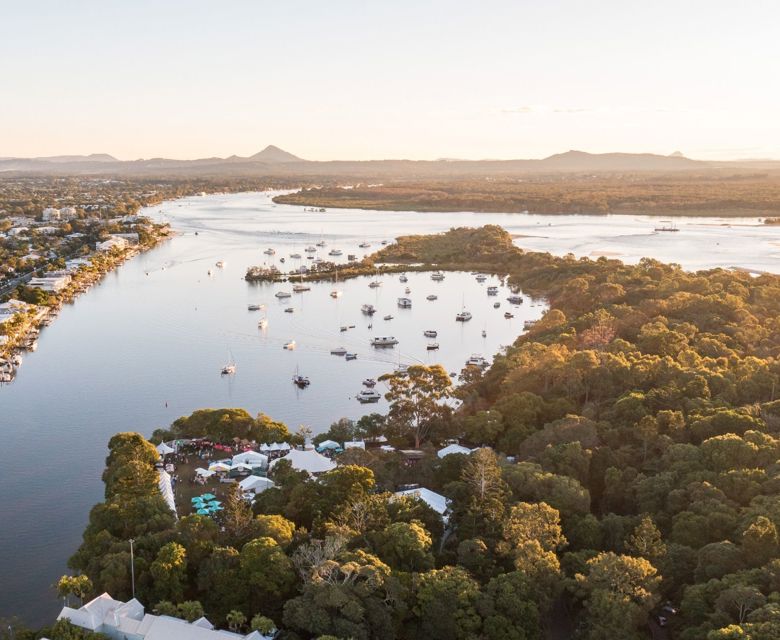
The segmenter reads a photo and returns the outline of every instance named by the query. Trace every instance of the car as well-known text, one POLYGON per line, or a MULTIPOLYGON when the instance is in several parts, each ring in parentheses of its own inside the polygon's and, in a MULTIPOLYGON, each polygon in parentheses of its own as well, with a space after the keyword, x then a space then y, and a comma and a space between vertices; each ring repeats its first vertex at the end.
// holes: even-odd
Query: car
POLYGON ((659 615, 658 617, 657 615, 657 620, 658 624, 662 627, 666 627, 668 622, 668 619, 664 616, 663 615, 659 615))

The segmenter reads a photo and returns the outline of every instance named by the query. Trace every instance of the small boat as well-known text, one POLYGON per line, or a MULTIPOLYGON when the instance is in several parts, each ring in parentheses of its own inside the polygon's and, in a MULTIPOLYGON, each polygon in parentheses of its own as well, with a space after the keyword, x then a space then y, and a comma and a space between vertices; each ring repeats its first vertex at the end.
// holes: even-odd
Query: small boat
POLYGON ((312 246, 309 246, 305 248, 305 252, 309 253, 313 253, 317 251, 316 247, 312 246))
POLYGON ((504 316, 506 319, 510 319, 514 317, 514 315, 513 314, 509 312, 505 312, 504 315, 504 316))
POLYGON ((404 274, 403 274, 399 277, 399 281, 403 283, 405 283, 408 281, 408 277, 404 274))
POLYGON ((487 360, 482 356, 478 354, 472 354, 466 362, 466 366, 475 366, 484 368, 488 366, 487 360))
POLYGON ((357 358, 357 353, 346 353, 345 355, 345 359, 348 360, 356 360, 357 358))
POLYGON ((498 295, 498 287, 496 286, 489 286, 487 289, 487 293, 489 296, 493 296, 498 295))
POLYGON ((371 345, 375 347, 391 347, 398 344, 398 340, 392 336, 387 337, 376 337, 371 340, 371 345))
POLYGON ((439 348, 439 343, 429 343, 425 346, 428 351, 432 351, 440 349, 439 348))
POLYGON ((370 316, 377 312, 374 306, 370 304, 364 304, 361 308, 362 313, 363 313, 370 316))
POLYGON ((290 253, 290 258, 295 259, 300 259, 302 258, 301 254, 297 253, 292 253, 291 255, 290 253))
POLYGON ((382 285, 381 281, 375 280, 374 280, 369 283, 369 287, 372 288, 377 288, 382 286, 382 285))
POLYGON ((341 332, 346 332, 348 329, 348 327, 346 326, 341 326, 340 329, 341 332))
POLYGON ((383 245, 387 245, 388 243, 388 241, 386 240, 382 240, 381 243, 383 245))
POLYGON ((333 298, 337 298, 341 296, 343 292, 337 289, 335 289, 330 292, 330 296, 333 298))
POLYGON ((390 321, 394 319, 394 316, 393 316, 389 314, 387 315, 385 315, 383 319, 386 321, 390 321))
POLYGON ((357 245, 361 248, 368 248, 372 245, 371 244, 365 241, 357 245))
POLYGON ((501 304, 500 302, 495 302, 493 305, 494 308, 500 308, 501 304))
POLYGON ((260 329, 264 329, 268 327, 268 320, 267 318, 263 318, 258 322, 258 326, 260 329))
POLYGON ((484 339, 487 335, 486 330, 482 330, 482 336, 484 339))
POLYGON ((309 260, 314 260, 314 257, 312 256, 307 256, 306 259, 309 260))
POLYGON ((438 299, 438 296, 434 294, 431 294, 427 296, 426 299, 430 301, 434 301, 438 299))
POLYGON ((276 251, 272 248, 269 248, 265 250, 264 249, 263 253, 270 256, 275 255, 276 251))
POLYGON ((382 397, 380 393, 371 389, 364 389, 356 395, 357 400, 361 403, 375 403, 379 401, 382 397))
POLYGON ((463 322, 464 322, 468 321, 472 319, 472 314, 469 312, 464 310, 456 315, 456 321, 463 322))
POLYGON ((280 299, 287 298, 291 297, 292 294, 286 291, 280 291, 275 294, 276 298, 280 299))
POLYGON ((321 240, 315 244, 318 247, 324 247, 326 246, 326 242, 323 240, 321 240))
POLYGON ((367 378, 369 379, 365 379, 362 383, 363 385, 369 388, 373 388, 376 384, 376 380, 375 380, 371 378, 367 378))
POLYGON ((249 304, 247 308, 250 311, 257 311, 262 309, 264 305, 258 304, 249 304))
POLYGON ((433 330, 425 330, 424 332, 424 336, 427 337, 432 338, 436 338, 437 336, 437 331, 433 330))
POLYGON ((231 375, 235 373, 236 371, 236 366, 233 362, 222 367, 221 371, 221 375, 231 375))
POLYGON ((654 229, 655 232, 676 232, 680 230, 676 226, 673 221, 661 221, 661 226, 654 229))
POLYGON ((398 307, 403 308, 411 308, 412 306, 412 301, 410 298, 402 297, 397 299, 397 303, 398 307))
POLYGON ((334 247, 328 254, 328 255, 333 256, 339 256, 343 255, 343 252, 339 249, 335 249, 334 247))
POLYGON ((223 268, 226 266, 226 262, 221 260, 216 262, 215 266, 219 268, 223 268))
POLYGON ((303 292, 310 291, 311 289, 308 285, 302 284, 296 284, 292 286, 293 292, 303 292))
POLYGON ((302 389, 310 385, 310 380, 306 377, 297 374, 293 376, 293 383, 298 387, 302 389))
POLYGON ((339 348, 332 349, 330 352, 331 355, 343 356, 346 355, 347 351, 344 347, 337 347, 339 348))
POLYGON ((446 278, 445 277, 443 273, 439 271, 440 272, 435 272, 430 276, 431 280, 436 281, 442 281, 446 278))
POLYGON ((357 256, 354 254, 348 254, 348 261, 355 261, 357 260, 357 256))
POLYGON ((285 342, 283 346, 283 349, 288 350, 293 350, 296 348, 296 344, 295 340, 291 340, 286 342, 285 342))
POLYGON ((522 296, 516 295, 512 295, 507 298, 507 300, 512 304, 522 304, 523 300, 522 296))
POLYGON ((411 290, 408 286, 407 288, 406 286, 405 291, 406 294, 410 294, 411 292, 411 290))
POLYGON ((287 307, 289 308, 285 308, 284 312, 287 313, 294 313, 294 308, 292 307, 287 307))
MULTIPOLYGON (((207 272, 207 275, 211 276, 212 274, 212 272, 210 268, 207 272)), ((148 272, 146 273, 147 277, 149 275, 148 272)))
POLYGON ((283 257, 281 257, 280 260, 281 263, 284 263, 285 262, 285 258, 283 257))
POLYGON ((487 276, 483 274, 477 274, 476 277, 477 282, 484 282, 487 280, 487 276))

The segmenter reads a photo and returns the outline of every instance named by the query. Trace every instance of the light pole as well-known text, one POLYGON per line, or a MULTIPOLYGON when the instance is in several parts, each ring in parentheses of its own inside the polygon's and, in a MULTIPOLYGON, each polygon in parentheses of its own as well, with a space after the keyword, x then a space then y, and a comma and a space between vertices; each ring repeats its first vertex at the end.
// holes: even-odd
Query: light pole
POLYGON ((130 545, 131 565, 131 584, 132 598, 135 598, 135 590, 134 567, 134 550, 133 545, 135 540, 131 538, 129 541, 130 545))

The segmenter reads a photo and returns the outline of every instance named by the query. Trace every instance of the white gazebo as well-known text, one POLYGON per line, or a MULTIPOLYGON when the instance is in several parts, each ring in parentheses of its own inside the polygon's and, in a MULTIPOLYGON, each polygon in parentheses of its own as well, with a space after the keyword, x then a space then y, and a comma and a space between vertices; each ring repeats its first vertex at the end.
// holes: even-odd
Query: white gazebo
POLYGON ((286 460, 290 462, 293 469, 305 471, 311 474, 317 474, 324 473, 333 469, 337 466, 333 461, 312 449, 301 450, 293 449, 286 455, 270 463, 271 470, 280 460, 286 460))
POLYGON ((236 455, 232 459, 232 465, 234 466, 241 464, 247 465, 251 467, 265 467, 268 462, 268 456, 254 451, 247 451, 236 455))
POLYGON ((275 486, 274 482, 268 478, 260 476, 248 476, 238 483, 243 492, 253 492, 256 494, 264 491, 275 486))
POLYGON ((451 444, 437 451, 438 458, 443 458, 449 455, 454 454, 461 454, 468 455, 472 453, 472 450, 466 447, 462 446, 458 444, 451 444))
POLYGON ((156 449, 161 456, 163 456, 174 453, 175 449, 163 442, 157 445, 156 449))

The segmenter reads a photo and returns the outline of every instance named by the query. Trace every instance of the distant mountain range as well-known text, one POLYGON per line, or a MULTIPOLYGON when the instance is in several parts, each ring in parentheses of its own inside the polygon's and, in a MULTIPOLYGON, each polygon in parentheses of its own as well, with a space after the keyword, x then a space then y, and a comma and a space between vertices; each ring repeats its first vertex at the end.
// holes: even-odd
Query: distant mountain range
POLYGON ((693 160, 677 152, 667 156, 651 154, 615 153, 595 154, 574 150, 540 159, 494 160, 460 160, 444 159, 428 161, 393 160, 349 161, 311 161, 303 159, 273 145, 249 157, 231 156, 227 158, 216 157, 191 160, 158 158, 121 161, 108 154, 74 155, 28 158, 0 157, 0 172, 83 175, 98 174, 127 175, 197 175, 242 176, 265 175, 336 176, 368 176, 441 177, 470 174, 573 173, 666 172, 703 170, 712 168, 751 169, 780 169, 780 161, 744 161, 716 162, 693 160))

